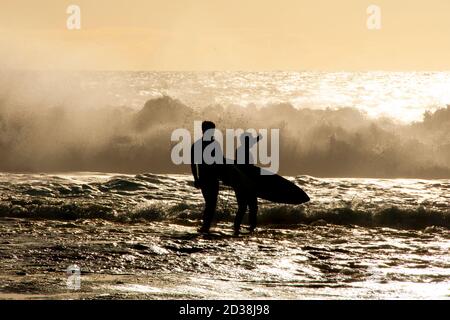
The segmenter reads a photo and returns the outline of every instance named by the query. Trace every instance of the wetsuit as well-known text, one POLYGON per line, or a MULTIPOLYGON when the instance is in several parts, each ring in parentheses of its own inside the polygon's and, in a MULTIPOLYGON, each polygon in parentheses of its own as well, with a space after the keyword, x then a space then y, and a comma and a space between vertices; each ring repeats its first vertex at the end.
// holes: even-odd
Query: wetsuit
MULTIPOLYGON (((191 150, 191 167, 195 182, 200 188, 205 201, 205 204, 203 214, 203 224, 200 231, 205 232, 209 231, 216 209, 219 190, 219 164, 206 164, 203 160, 203 151, 209 144, 218 142, 212 141, 204 141, 200 139, 193 144, 191 150), (202 150, 202 155, 200 159, 195 159, 194 155, 195 145, 202 143, 201 152, 202 150)), ((221 148, 217 149, 221 153, 221 148)))
MULTIPOLYGON (((255 230, 257 225, 257 219, 258 203, 256 194, 253 190, 242 185, 236 185, 234 188, 237 200, 238 208, 234 223, 234 230, 235 234, 239 233, 241 223, 248 207, 249 209, 249 219, 250 231, 255 230)), ((253 166, 254 162, 250 153, 250 148, 261 139, 259 136, 255 138, 244 135, 242 138, 242 145, 236 152, 236 160, 235 162, 238 168, 247 175, 259 174, 259 170, 253 166), (242 155, 245 158, 241 159, 242 155)))

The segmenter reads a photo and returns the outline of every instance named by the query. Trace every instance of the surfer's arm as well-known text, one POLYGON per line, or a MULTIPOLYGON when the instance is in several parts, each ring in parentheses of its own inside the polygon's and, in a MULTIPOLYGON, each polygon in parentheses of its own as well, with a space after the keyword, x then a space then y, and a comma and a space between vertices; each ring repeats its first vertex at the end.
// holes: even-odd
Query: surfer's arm
POLYGON ((199 184, 198 168, 196 163, 195 162, 194 151, 194 147, 192 147, 191 150, 191 168, 192 174, 194 178, 194 185, 197 189, 199 184))
POLYGON ((191 163, 191 170, 195 181, 198 181, 199 180, 198 175, 198 169, 196 164, 195 163, 191 163))
POLYGON ((195 188, 199 188, 199 184, 198 171, 197 165, 195 163, 191 163, 191 167, 192 173, 194 177, 194 186, 195 188))

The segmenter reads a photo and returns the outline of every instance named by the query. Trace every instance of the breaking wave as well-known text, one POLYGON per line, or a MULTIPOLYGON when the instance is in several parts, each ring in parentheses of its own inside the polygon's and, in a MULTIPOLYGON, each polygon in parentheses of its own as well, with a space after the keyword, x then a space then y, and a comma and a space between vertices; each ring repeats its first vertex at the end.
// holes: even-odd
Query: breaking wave
POLYGON ((39 86, 48 89, 31 91, 33 83, 28 86, 16 88, 13 82, 2 78, 0 96, 0 170, 8 172, 71 172, 76 171, 138 173, 151 171, 157 173, 182 173, 190 171, 188 166, 175 166, 170 159, 171 144, 170 137, 174 128, 186 128, 192 131, 194 120, 210 119, 216 122, 219 128, 280 128, 280 173, 286 175, 304 174, 321 177, 450 178, 450 107, 444 107, 433 112, 425 113, 422 121, 406 124, 387 118, 374 119, 356 108, 319 109, 295 108, 289 102, 262 106, 211 105, 207 107, 191 107, 176 99, 166 96, 149 100, 140 110, 130 108, 107 105, 93 93, 72 89, 73 84, 63 82, 39 86))
MULTIPOLYGON (((188 175, 159 174, 115 175, 100 173, 78 173, 54 175, 44 174, 10 174, 2 173, 0 177, 0 217, 13 218, 71 220, 86 219, 101 219, 125 223, 154 222, 160 221, 188 225, 196 225, 202 217, 203 201, 200 191, 193 188, 192 177, 188 175)), ((370 227, 386 227, 412 229, 421 229, 434 226, 450 229, 449 193, 450 187, 450 180, 370 179, 342 179, 318 178, 307 176, 298 176, 290 179, 308 193, 312 201, 301 206, 279 205, 260 200, 259 204, 258 225, 272 225, 283 228, 290 228, 305 224, 311 224, 319 226, 326 224, 355 225, 370 227)), ((233 189, 221 185, 217 211, 217 222, 232 222, 237 208, 233 189)))
MULTIPOLYGON (((309 224, 320 226, 328 224, 347 225, 355 225, 367 227, 387 227, 401 229, 423 229, 429 227, 438 227, 450 229, 450 213, 432 210, 427 210, 421 207, 414 209, 405 209, 393 207, 370 211, 356 210, 349 207, 339 207, 327 209, 317 209, 309 210, 303 207, 279 206, 275 207, 261 207, 258 217, 258 224, 264 226, 273 226, 285 228, 293 228, 303 224, 309 224)), ((190 225, 198 225, 202 213, 199 205, 179 204, 170 206, 154 205, 139 208, 127 213, 119 213, 109 206, 87 203, 52 204, 35 201, 28 203, 23 203, 0 204, 0 217, 14 218, 68 220, 89 219, 103 219, 117 222, 130 223, 149 221, 162 221, 190 225)), ((218 209, 217 222, 232 222, 234 218, 234 211, 226 210, 218 209)))

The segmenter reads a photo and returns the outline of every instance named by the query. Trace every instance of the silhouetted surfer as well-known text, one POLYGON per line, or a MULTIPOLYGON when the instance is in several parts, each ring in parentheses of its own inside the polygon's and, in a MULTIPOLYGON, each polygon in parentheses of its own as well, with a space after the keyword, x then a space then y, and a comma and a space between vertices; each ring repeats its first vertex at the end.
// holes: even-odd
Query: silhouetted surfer
MULTIPOLYGON (((239 234, 242 221, 248 206, 249 212, 249 231, 252 232, 256 229, 257 223, 257 219, 258 203, 256 193, 250 188, 243 185, 235 185, 234 189, 236 196, 238 207, 234 224, 234 231, 235 235, 239 234)), ((261 138, 260 134, 255 138, 251 133, 245 133, 240 136, 241 145, 236 151, 236 155, 235 162, 239 169, 248 174, 259 174, 258 168, 254 167, 255 161, 250 150, 261 138)))
POLYGON ((215 124, 210 121, 204 121, 202 124, 203 137, 195 142, 192 146, 191 151, 191 168, 194 179, 194 185, 197 189, 201 189, 205 201, 205 205, 203 215, 203 226, 197 231, 207 233, 209 231, 216 208, 219 189, 219 164, 215 163, 209 164, 210 162, 204 160, 204 150, 209 146, 214 147, 212 144, 216 144, 214 150, 212 155, 223 159, 222 151, 219 144, 214 139, 213 132, 214 134, 215 124), (208 132, 209 139, 205 139, 205 134, 208 132), (216 151, 221 153, 218 155, 215 154, 216 151))

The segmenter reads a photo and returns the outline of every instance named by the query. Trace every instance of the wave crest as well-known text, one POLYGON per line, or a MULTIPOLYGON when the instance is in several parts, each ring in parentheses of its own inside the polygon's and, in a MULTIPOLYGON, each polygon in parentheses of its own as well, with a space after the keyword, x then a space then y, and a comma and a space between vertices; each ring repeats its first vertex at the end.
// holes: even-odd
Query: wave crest
MULTIPOLYGON (((450 213, 436 210, 430 210, 420 207, 413 209, 403 209, 394 206, 377 210, 363 210, 353 209, 349 206, 324 209, 310 209, 304 206, 262 206, 258 215, 258 225, 287 228, 294 228, 302 224, 322 225, 326 224, 347 225, 356 225, 366 227, 385 227, 401 229, 424 229, 428 227, 438 227, 450 229, 450 213)), ((12 218, 69 220, 86 219, 102 219, 125 223, 165 221, 185 225, 193 225, 198 224, 202 217, 201 206, 195 204, 181 203, 173 205, 165 205, 161 203, 131 208, 129 212, 118 212, 111 206, 88 203, 45 203, 39 200, 10 203, 0 202, 0 216, 12 218)), ((234 212, 232 208, 222 206, 218 209, 216 221, 223 222, 232 222, 234 218, 234 212)))
POLYGON ((168 96, 148 101, 140 111, 119 107, 78 108, 71 104, 35 108, 13 105, 0 97, 0 147, 2 154, 0 161, 0 171, 42 171, 46 172, 63 171, 92 171, 134 173, 151 171, 157 173, 181 173, 189 171, 188 166, 175 166, 170 159, 171 146, 170 137, 175 128, 186 128, 192 131, 193 121, 207 119, 214 120, 219 128, 280 128, 280 173, 288 175, 304 174, 322 177, 450 178, 450 106, 425 115, 423 121, 411 124, 401 124, 389 119, 371 119, 362 112, 352 108, 316 110, 308 109, 297 109, 288 103, 276 104, 261 108, 253 106, 212 106, 201 109, 194 109, 168 96))

